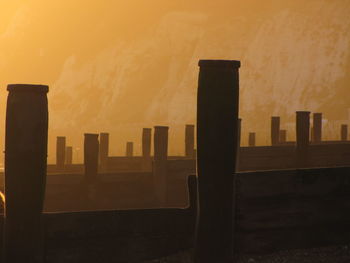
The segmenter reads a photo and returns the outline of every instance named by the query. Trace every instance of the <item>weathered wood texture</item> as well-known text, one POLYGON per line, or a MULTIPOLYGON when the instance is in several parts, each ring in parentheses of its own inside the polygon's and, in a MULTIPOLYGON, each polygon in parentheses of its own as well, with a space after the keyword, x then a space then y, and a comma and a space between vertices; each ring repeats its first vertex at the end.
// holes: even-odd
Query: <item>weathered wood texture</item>
POLYGON ((336 168, 293 170, 241 173, 237 179, 237 195, 238 218, 237 223, 238 235, 237 250, 241 252, 249 252, 266 253, 274 250, 283 249, 310 247, 327 245, 344 244, 350 241, 349 231, 350 227, 350 167, 345 168, 336 168))
MULTIPOLYGON (((237 253, 266 253, 284 249, 303 248, 341 244, 348 244, 350 240, 350 167, 254 172, 238 173, 236 179, 237 204, 236 239, 237 253)), ((134 262, 138 259, 154 258, 164 255, 174 253, 182 249, 190 248, 193 244, 195 213, 185 209, 152 209, 144 210, 102 211, 86 212, 45 214, 46 244, 47 262, 95 262, 97 255, 102 256, 100 262, 113 262, 109 258, 116 262, 134 262)), ((0 216, 0 230, 4 219, 0 216)), ((192 208, 196 199, 192 198, 192 208)), ((192 192, 197 189, 192 185, 192 192)), ((59 182, 58 176, 53 179, 59 182)))
MULTIPOLYGON (((190 176, 187 194, 190 200, 187 204, 187 208, 179 208, 131 210, 98 211, 66 213, 48 213, 44 214, 44 222, 42 226, 45 233, 45 262, 138 262, 142 260, 157 258, 178 252, 183 249, 188 249, 192 247, 193 243, 193 234, 195 225, 196 197, 196 179, 190 176)), ((3 217, 0 217, 0 234, 2 234, 3 217)))

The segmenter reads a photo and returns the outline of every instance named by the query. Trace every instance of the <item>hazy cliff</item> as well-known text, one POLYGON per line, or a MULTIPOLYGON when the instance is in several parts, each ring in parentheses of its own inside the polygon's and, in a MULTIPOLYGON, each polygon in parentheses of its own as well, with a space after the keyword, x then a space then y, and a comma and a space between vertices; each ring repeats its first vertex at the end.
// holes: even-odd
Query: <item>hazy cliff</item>
MULTIPOLYGON (((96 33, 108 27, 108 34, 114 34, 109 24, 113 21, 112 12, 85 22, 84 31, 92 22, 91 34, 88 38, 82 33, 82 42, 77 38, 72 38, 72 43, 58 40, 53 50, 68 49, 59 56, 50 54, 50 42, 43 44, 38 52, 41 65, 45 65, 45 55, 49 64, 57 63, 44 80, 50 84, 50 141, 54 143, 54 136, 65 134, 69 136, 68 143, 81 144, 83 132, 110 131, 112 138, 112 152, 124 152, 124 142, 135 139, 138 145, 142 126, 170 125, 171 150, 182 152, 183 124, 195 122, 196 91, 198 70, 197 63, 199 59, 206 58, 236 59, 242 61, 241 78, 240 116, 244 119, 244 143, 248 131, 256 131, 259 144, 268 142, 269 119, 271 115, 281 115, 283 124, 293 132, 294 111, 299 110, 321 111, 325 113, 325 124, 329 122, 325 136, 338 136, 338 123, 348 119, 349 98, 350 40, 350 1, 292 1, 283 5, 271 0, 262 5, 259 1, 246 1, 237 7, 227 0, 214 7, 207 2, 199 9, 183 4, 167 7, 148 24, 146 19, 139 25, 135 16, 135 27, 130 21, 128 34, 118 35, 117 29, 114 37, 102 37, 96 33), (79 48, 69 49, 68 45, 74 45, 79 41, 79 48)), ((28 37, 24 31, 22 39, 28 37)), ((6 58, 6 54, 1 54, 2 59, 6 58)))

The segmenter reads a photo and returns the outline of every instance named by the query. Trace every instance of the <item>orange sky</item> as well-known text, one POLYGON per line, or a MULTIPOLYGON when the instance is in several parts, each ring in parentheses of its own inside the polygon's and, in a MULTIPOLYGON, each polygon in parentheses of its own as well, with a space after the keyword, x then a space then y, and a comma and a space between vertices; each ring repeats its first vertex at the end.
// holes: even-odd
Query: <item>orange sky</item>
MULTIPOLYGON (((134 140, 137 146, 140 142, 141 128, 157 125, 170 125, 170 148, 173 153, 181 153, 183 149, 182 141, 185 123, 195 123, 195 101, 198 70, 196 64, 200 58, 237 59, 242 61, 241 76, 241 115, 244 120, 243 141, 246 145, 247 131, 256 131, 259 145, 268 143, 269 119, 271 115, 281 115, 283 126, 293 133, 294 111, 299 110, 322 111, 325 115, 325 136, 337 138, 339 124, 348 121, 350 104, 349 94, 350 44, 349 0, 293 0, 289 1, 267 0, 221 0, 217 1, 207 0, 176 0, 168 1, 152 0, 50 1, 44 0, 10 1, 0 0, 0 119, 3 124, 6 96, 6 85, 10 83, 41 83, 50 85, 49 103, 50 107, 49 161, 53 159, 55 135, 67 135, 67 141, 75 147, 81 147, 84 132, 111 132, 111 154, 123 154, 126 141, 134 140)), ((5 132, 1 128, 0 136, 5 132)))

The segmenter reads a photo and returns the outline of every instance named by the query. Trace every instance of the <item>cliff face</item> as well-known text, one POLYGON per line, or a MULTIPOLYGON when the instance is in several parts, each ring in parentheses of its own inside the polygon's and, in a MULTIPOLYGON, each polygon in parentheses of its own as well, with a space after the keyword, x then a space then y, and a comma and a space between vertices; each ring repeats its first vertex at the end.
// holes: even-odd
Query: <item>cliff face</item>
MULTIPOLYGON (((96 19, 99 25, 92 27, 90 40, 78 45, 85 51, 84 57, 78 49, 62 52, 53 73, 46 78, 51 84, 50 97, 50 142, 54 145, 54 136, 66 134, 74 145, 81 144, 83 132, 110 131, 113 137, 112 141, 116 146, 111 151, 124 152, 124 141, 135 140, 138 145, 142 127, 157 125, 171 125, 171 149, 176 152, 182 152, 183 127, 185 123, 194 123, 198 69, 197 65, 198 59, 236 59, 242 61, 241 80, 240 114, 243 119, 243 143, 249 131, 256 131, 259 144, 268 143, 269 120, 271 115, 280 115, 284 126, 293 132, 294 111, 299 110, 321 111, 325 113, 325 124, 348 120, 350 73, 350 21, 348 17, 350 10, 350 1, 345 0, 329 1, 292 1, 282 4, 278 1, 266 1, 250 0, 235 6, 229 1, 222 1, 216 6, 206 1, 199 7, 181 4, 165 8, 155 19, 132 36, 133 26, 129 26, 129 34, 112 38, 93 38, 94 34, 113 21, 113 17, 107 14, 96 19)), ((338 137, 338 126, 328 125, 326 136, 338 137)), ((94 21, 86 21, 85 29, 94 21)), ((67 44, 58 40, 64 49, 67 44)), ((46 55, 45 47, 39 53, 46 55)))
POLYGON ((67 58, 65 66, 50 95, 54 127, 58 129, 66 127, 84 127, 88 130, 100 125, 106 130, 110 130, 125 136, 134 129, 155 124, 164 124, 180 129, 186 123, 195 121, 196 90, 198 69, 197 62, 202 58, 238 59, 242 61, 241 76, 241 112, 246 130, 256 130, 261 143, 265 143, 264 136, 269 127, 269 119, 271 115, 281 115, 287 123, 294 121, 294 111, 300 110, 322 111, 330 120, 347 119, 347 108, 350 108, 349 97, 345 95, 348 90, 349 75, 350 25, 346 15, 350 8, 341 1, 329 3, 315 2, 295 7, 281 8, 270 13, 254 14, 218 19, 220 23, 214 23, 217 18, 204 13, 176 12, 166 14, 144 39, 130 43, 120 42, 113 46, 102 51, 88 63, 78 66, 75 57, 67 58), (55 102, 64 102, 64 111, 55 102))

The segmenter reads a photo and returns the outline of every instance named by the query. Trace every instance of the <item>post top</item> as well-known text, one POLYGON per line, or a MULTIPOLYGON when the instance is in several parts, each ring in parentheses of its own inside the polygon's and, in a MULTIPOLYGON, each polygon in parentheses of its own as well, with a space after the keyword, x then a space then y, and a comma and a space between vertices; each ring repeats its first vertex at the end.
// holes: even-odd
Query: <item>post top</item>
POLYGON ((319 112, 316 112, 312 114, 318 116, 316 115, 321 115, 323 114, 319 112))
POLYGON ((195 127, 195 125, 193 124, 186 124, 186 127, 195 127))
POLYGON ((310 111, 296 111, 297 114, 310 114, 310 111))
POLYGON ((143 130, 152 130, 152 128, 143 128, 143 130))
POLYGON ((154 126, 155 129, 169 129, 169 127, 167 126, 154 126))
POLYGON ((84 133, 84 136, 89 137, 97 137, 100 135, 98 134, 88 133, 84 133))
POLYGON ((105 132, 101 132, 100 135, 106 136, 104 135, 109 135, 109 133, 105 132))
POLYGON ((198 66, 201 67, 206 67, 223 68, 238 68, 241 66, 241 62, 236 60, 199 60, 198 66))
POLYGON ((35 84, 10 84, 7 86, 7 90, 10 92, 23 92, 40 93, 46 93, 49 91, 49 87, 47 85, 35 84))

